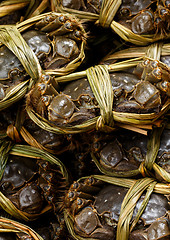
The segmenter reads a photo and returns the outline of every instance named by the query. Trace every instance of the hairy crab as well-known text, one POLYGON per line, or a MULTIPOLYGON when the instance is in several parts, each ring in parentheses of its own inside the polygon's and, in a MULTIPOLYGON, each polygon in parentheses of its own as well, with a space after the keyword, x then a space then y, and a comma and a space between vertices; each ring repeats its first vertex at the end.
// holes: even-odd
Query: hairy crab
MULTIPOLYGON (((159 61, 147 59, 138 64, 133 73, 125 72, 114 72, 109 74, 110 81, 112 86, 114 97, 112 110, 116 112, 145 114, 148 113, 153 113, 157 114, 161 112, 162 107, 167 104, 170 90, 169 78, 170 72, 169 68, 164 64, 159 61)), ((93 93, 87 78, 80 78, 80 79, 64 85, 62 92, 58 93, 54 87, 52 78, 46 75, 44 75, 41 82, 37 83, 33 89, 29 93, 27 97, 27 104, 28 108, 32 109, 41 116, 49 121, 50 124, 64 127, 67 126, 73 126, 77 124, 80 124, 97 116, 99 116, 100 112, 99 105, 93 93)), ((102 92, 98 92, 95 96, 102 94, 102 92)))
POLYGON ((29 158, 23 157, 10 156, 9 160, 6 165, 2 178, 0 182, 0 189, 3 194, 21 211, 30 214, 32 214, 34 218, 38 217, 45 208, 48 210, 52 208, 55 211, 59 210, 60 206, 60 199, 65 189, 65 179, 57 166, 50 167, 52 166, 49 162, 42 160, 38 160, 36 165, 34 160, 29 158))
MULTIPOLYGON (((169 34, 169 17, 170 19, 169 0, 130 0, 132 1, 126 0, 121 1, 119 9, 117 11, 114 19, 126 27, 132 30, 133 33, 141 35, 151 34, 155 34, 155 35, 159 34, 164 37, 169 34)), ((69 8, 81 11, 93 13, 101 15, 102 9, 105 13, 107 4, 112 4, 111 2, 107 3, 107 1, 101 0, 90 0, 85 1, 83 0, 79 1, 71 0, 72 1, 61 0, 59 6, 62 5, 69 13, 69 8)), ((114 3, 115 5, 115 9, 118 6, 114 3)), ((82 16, 84 19, 85 17, 83 14, 82 16)), ((104 14, 104 18, 105 16, 106 14, 104 14)))
POLYGON ((110 134, 109 139, 107 136, 105 141, 104 139, 105 137, 98 142, 98 147, 97 151, 93 151, 96 150, 92 148, 93 157, 99 162, 103 169, 105 169, 107 173, 106 174, 112 173, 116 173, 120 175, 121 176, 125 176, 122 174, 127 174, 134 170, 137 170, 142 162, 146 159, 145 158, 147 147, 147 137, 144 135, 139 134, 128 131, 121 131, 119 130, 114 133, 110 134))
POLYGON ((31 145, 37 147, 36 143, 38 143, 40 149, 43 149, 54 154, 60 154, 69 150, 73 150, 76 148, 75 147, 69 137, 70 136, 64 135, 56 134, 45 130, 41 128, 37 125, 30 119, 26 119, 23 125, 23 127, 20 133, 26 142, 31 145), (32 136, 32 140, 30 140, 30 136, 32 136))
POLYGON ((163 0, 159 0, 151 1, 153 0, 139 1, 135 1, 137 0, 132 1, 124 0, 122 3, 116 16, 117 16, 120 22, 121 23, 129 28, 135 33, 140 35, 140 34, 144 35, 145 34, 151 34, 155 33, 155 35, 159 33, 160 34, 164 36, 166 36, 169 32, 169 19, 170 15, 169 8, 169 1, 163 0))
POLYGON ((46 75, 42 77, 42 82, 37 83, 33 89, 29 93, 27 97, 27 105, 32 106, 35 111, 40 115, 56 125, 60 126, 65 125, 73 125, 81 123, 84 121, 94 117, 97 110, 97 106, 95 107, 93 94, 90 88, 86 82, 87 80, 83 81, 79 84, 80 81, 72 86, 73 87, 69 86, 64 89, 62 93, 58 93, 51 83, 52 81, 52 77, 46 75), (72 92, 73 98, 68 94, 72 92), (45 82, 47 78, 49 82, 45 82), (89 92, 90 94, 92 96, 89 96, 89 92), (73 93, 72 90, 73 88, 73 93))
MULTIPOLYGON (((72 71, 79 66, 84 57, 83 51, 84 51, 85 32, 81 24, 75 19, 69 15, 62 15, 48 14, 34 25, 31 30, 30 28, 22 34, 22 36, 32 50, 36 55, 40 63, 42 68, 48 70, 54 70, 60 72, 61 75, 63 71, 68 72, 72 71)), ((0 54, 1 58, 0 63, 0 100, 3 100, 8 92, 15 86, 29 78, 18 58, 5 46, 0 46, 0 54)))
MULTIPOLYGON (((70 188, 66 195, 65 200, 66 207, 73 220, 72 230, 77 236, 85 238, 103 239, 107 239, 111 240, 116 239, 116 231, 117 223, 119 218, 121 206, 123 200, 128 190, 127 188, 113 185, 109 184, 105 184, 101 181, 91 177, 84 180, 78 181, 73 183, 70 188)), ((135 230, 130 233, 130 239, 137 239, 136 234, 138 237, 144 234, 144 232, 152 237, 158 236, 161 237, 169 236, 170 232, 168 226, 168 218, 167 214, 169 210, 168 200, 165 196, 160 194, 152 193, 152 194, 146 207, 139 220, 135 230), (159 227, 161 224, 164 225, 164 230, 159 229, 154 227, 156 226, 159 227)), ((143 194, 138 201, 135 207, 132 218, 133 220, 141 205, 144 198, 143 194)), ((145 238, 148 239, 155 239, 153 238, 145 238)))
MULTIPOLYGON (((125 95, 125 99, 122 101, 121 97, 118 96, 118 102, 115 101, 115 111, 124 111, 141 113, 154 112, 159 112, 161 107, 163 106, 169 95, 170 86, 169 81, 169 76, 170 74, 169 69, 167 66, 156 60, 152 60, 146 59, 142 63, 138 64, 136 68, 134 69, 133 74, 139 79, 137 84, 133 85, 130 91, 128 92, 125 90, 123 94, 125 95)), ((129 85, 129 80, 127 85, 129 85)), ((117 92, 115 90, 114 94, 117 92)), ((126 87, 125 82, 124 85, 126 87)), ((123 75, 122 80, 123 82, 123 75)), ((114 72, 113 75, 114 78, 114 72)), ((115 77, 116 79, 116 74, 115 77)), ((132 74, 131 77, 132 79, 132 74)))
MULTIPOLYGON (((153 175, 153 169, 149 169, 149 163, 147 166, 147 156, 151 156, 151 152, 155 155, 155 150, 149 148, 149 144, 153 143, 152 147, 154 148, 159 143, 155 143, 154 137, 152 141, 151 139, 154 131, 148 131, 148 136, 142 135, 141 134, 125 130, 118 130, 108 135, 108 134, 101 139, 98 139, 97 144, 97 148, 93 147, 93 143, 91 146, 91 156, 93 160, 98 167, 101 172, 109 176, 130 177, 141 174, 144 175, 148 175, 152 172, 153 175)), ((160 146, 158 152, 155 156, 155 163, 164 171, 168 174, 170 173, 169 160, 170 155, 169 152, 169 145, 170 135, 168 129, 165 128, 160 138, 160 146)), ((160 181, 166 181, 161 176, 159 171, 154 169, 155 171, 155 177, 160 181)), ((158 127, 156 135, 158 139, 158 127)), ((154 168, 154 166, 151 167, 154 168)))

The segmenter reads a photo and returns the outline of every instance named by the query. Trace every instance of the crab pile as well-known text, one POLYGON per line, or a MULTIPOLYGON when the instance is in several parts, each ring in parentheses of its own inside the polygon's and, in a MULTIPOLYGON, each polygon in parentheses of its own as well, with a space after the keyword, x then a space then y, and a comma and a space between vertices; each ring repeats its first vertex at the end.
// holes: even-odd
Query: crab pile
POLYGON ((170 96, 170 46, 168 41, 170 28, 170 2, 166 0, 124 0, 120 1, 102 0, 77 0, 35 1, 5 1, 0 4, 0 240, 95 240, 148 240, 169 239, 170 235, 170 184, 170 145, 169 118, 170 96), (124 33, 135 38, 135 42, 123 37, 124 33), (135 44, 144 46, 137 48, 135 44))

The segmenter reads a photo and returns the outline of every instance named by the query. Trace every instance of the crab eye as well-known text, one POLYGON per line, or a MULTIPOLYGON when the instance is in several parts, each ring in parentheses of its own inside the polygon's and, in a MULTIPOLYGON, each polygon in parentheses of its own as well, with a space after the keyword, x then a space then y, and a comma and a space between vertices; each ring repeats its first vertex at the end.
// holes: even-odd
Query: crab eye
POLYGON ((17 76, 19 76, 19 71, 16 69, 15 69, 11 71, 9 75, 10 75, 10 79, 11 77, 12 79, 16 77, 17 76))
POLYGON ((76 181, 75 183, 73 183, 72 187, 73 189, 77 189, 79 185, 76 181))
POLYGON ((157 67, 158 63, 157 61, 152 61, 151 64, 152 67, 155 68, 157 67))
POLYGON ((165 9, 161 9, 160 11, 160 15, 163 16, 167 14, 169 12, 165 9))
POLYGON ((75 196, 75 192, 69 192, 68 194, 68 198, 73 198, 75 196))
POLYGON ((78 30, 75 31, 75 36, 78 38, 82 37, 81 36, 81 32, 78 30))
POLYGON ((71 22, 68 21, 65 23, 65 27, 70 30, 71 28, 72 30, 72 26, 71 22))
POLYGON ((65 17, 61 15, 62 16, 58 16, 60 17, 58 18, 61 23, 64 23, 65 21, 65 17))
POLYGON ((84 204, 83 203, 83 200, 79 198, 77 200, 77 204, 80 205, 84 204))
POLYGON ((130 10, 127 8, 123 8, 120 10, 120 14, 123 16, 127 16, 130 15, 130 10))

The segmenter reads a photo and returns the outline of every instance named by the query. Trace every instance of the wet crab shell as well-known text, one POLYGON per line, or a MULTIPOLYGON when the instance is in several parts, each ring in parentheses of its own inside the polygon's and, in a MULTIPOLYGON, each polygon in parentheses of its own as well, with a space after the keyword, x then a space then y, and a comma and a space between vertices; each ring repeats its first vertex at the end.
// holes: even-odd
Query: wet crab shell
MULTIPOLYGON (((112 133, 112 137, 107 139, 107 137, 103 136, 103 140, 99 140, 98 145, 99 147, 96 152, 94 147, 91 151, 93 153, 92 158, 96 163, 99 167, 100 171, 104 171, 106 175, 112 176, 117 175, 121 177, 125 175, 130 177, 131 176, 140 174, 140 165, 145 162, 146 157, 147 153, 147 148, 150 132, 148 132, 148 136, 142 135, 138 133, 123 130, 119 130, 114 133, 112 133)), ((164 129, 164 130, 161 136, 160 146, 155 162, 157 164, 168 173, 170 172, 169 163, 169 156, 170 158, 169 149, 169 140, 170 138, 168 129, 164 129)), ((162 181, 163 180, 158 172, 156 170, 155 176, 158 180, 162 181)))
POLYGON ((41 128, 37 125, 30 119, 26 119, 23 125, 22 131, 20 131, 20 133, 24 139, 29 145, 38 147, 47 151, 54 154, 60 154, 69 150, 73 150, 74 148, 71 141, 69 141, 66 135, 61 135, 50 132, 45 130, 41 128), (31 141, 30 139, 31 136, 31 141), (38 142, 38 146, 37 144, 38 142))
POLYGON ((65 190, 66 184, 61 171, 58 166, 53 166, 49 163, 43 160, 39 160, 36 164, 34 160, 29 158, 23 157, 10 157, 7 163, 5 168, 4 173, 0 182, 0 189, 5 196, 16 206, 18 210, 26 213, 31 214, 32 218, 37 218, 45 209, 45 212, 52 208, 56 211, 59 207, 60 198, 65 190))
MULTIPOLYGON (((0 54, 1 55, 0 70, 1 75, 0 78, 1 80, 12 79, 10 80, 14 79, 12 78, 20 80, 20 77, 22 80, 22 76, 24 71, 23 67, 18 59, 7 47, 3 46, 0 49, 1 53, 0 54), (17 72, 18 70, 18 74, 17 76, 17 72), (14 71, 15 69, 16 73, 14 71)), ((40 61, 44 54, 47 55, 50 51, 51 47, 50 46, 50 41, 46 35, 47 34, 38 31, 32 30, 26 32, 22 35, 25 40, 27 43, 37 56, 39 56, 40 59, 40 61)))
POLYGON ((169 31, 169 16, 168 3, 164 1, 149 1, 151 0, 145 1, 125 1, 127 0, 123 1, 118 12, 116 16, 118 17, 120 23, 126 27, 132 30, 133 33, 141 35, 150 34, 154 34, 155 37, 158 33, 159 35, 160 33, 161 37, 165 37, 168 35, 169 31))
POLYGON ((122 18, 127 16, 127 14, 130 16, 134 15, 141 11, 141 10, 145 9, 151 5, 153 1, 151 0, 145 0, 147 1, 139 0, 130 0, 132 1, 127 0, 123 0, 121 5, 119 9, 117 14, 119 17, 119 18, 123 17, 122 18))
POLYGON ((134 17, 131 21, 131 27, 132 31, 136 34, 144 34, 148 33, 147 34, 152 32, 154 28, 153 22, 154 23, 153 19, 153 15, 152 12, 148 11, 142 11, 144 12, 140 12, 142 13, 134 17))
POLYGON ((73 98, 70 95, 70 88, 67 88, 66 93, 68 89, 69 89, 67 96, 64 91, 59 94, 51 84, 42 83, 38 83, 30 92, 27 97, 27 105, 33 107, 38 114, 47 119, 52 123, 59 126, 66 125, 74 125, 79 124, 85 121, 94 117, 97 106, 94 105, 93 99, 86 94, 86 90, 84 89, 84 85, 80 84, 76 89, 81 89, 84 93, 76 97, 80 90, 78 90, 73 98), (77 99, 72 99, 75 97, 77 99))
MULTIPOLYGON (((137 169, 142 161, 144 161, 144 155, 142 155, 142 152, 140 148, 135 144, 137 139, 138 138, 133 139, 133 141, 131 139, 131 143, 133 142, 133 144, 130 148, 125 150, 124 147, 123 149, 125 143, 123 140, 121 143, 117 140, 115 135, 115 140, 109 141, 109 142, 104 144, 104 145, 101 149, 97 154, 100 160, 100 164, 106 169, 110 171, 123 172, 131 171, 137 169)), ((141 140, 141 144, 142 146, 142 142, 141 140)))
MULTIPOLYGON (((170 154, 169 148, 170 140, 170 134, 168 129, 164 129, 164 130, 161 136, 160 148, 159 149, 156 161, 157 164, 161 167, 168 173, 170 173, 170 166, 169 162, 170 154)), ((156 176, 159 181, 162 181, 163 180, 162 177, 159 176, 159 172, 157 173, 156 171, 156 176)))
MULTIPOLYGON (((87 78, 83 78, 64 85, 62 92, 59 94, 51 84, 47 83, 39 83, 32 89, 28 95, 27 100, 27 105, 35 111, 44 118, 48 119, 52 124, 60 126, 69 126, 83 123, 85 121, 100 115, 98 104, 94 96, 87 78)), ((165 74, 165 80, 167 77, 169 72, 163 71, 166 73, 162 75, 160 79, 155 76, 146 75, 146 79, 143 80, 137 76, 133 73, 121 72, 110 73, 110 77, 112 85, 114 96, 113 107, 113 111, 117 112, 132 113, 156 113, 156 114, 160 112, 162 106, 165 102, 167 98, 164 94, 166 91, 166 84, 165 88, 161 86, 155 85, 151 83, 156 77, 156 84, 160 84, 165 74), (150 78, 152 81, 149 82, 150 78)), ((168 96, 169 89, 167 93, 168 96)))
POLYGON ((60 1, 63 7, 74 9, 87 12, 95 13, 99 13, 101 8, 102 2, 104 0, 88 0, 86 1, 82 0, 78 1, 74 0, 69 1, 65 0, 62 0, 60 1))
POLYGON ((34 183, 28 183, 30 184, 26 184, 22 189, 18 190, 15 194, 9 195, 8 196, 8 197, 13 203, 19 209, 24 212, 31 213, 29 214, 34 214, 41 213, 39 212, 43 209, 44 201, 43 195, 42 195, 39 187, 34 183))
POLYGON ((32 182, 36 175, 36 173, 38 169, 33 160, 21 157, 11 157, 5 168, 4 173, 0 182, 0 188, 3 194, 4 193, 21 211, 25 211, 29 213, 38 213, 41 211, 44 201, 43 197, 40 190, 36 184, 32 182))
MULTIPOLYGON (((114 101, 113 110, 117 111, 126 112, 132 112, 141 113, 154 112, 152 111, 159 112, 161 105, 160 91, 153 85, 147 81, 141 81, 138 77, 133 74, 129 73, 122 73, 116 72, 118 73, 110 73, 110 77, 114 94, 114 101)), ((69 95, 74 100, 78 99, 81 104, 81 106, 85 106, 87 108, 93 108, 94 110, 98 107, 94 97, 87 79, 81 79, 67 85, 63 92, 69 95)))
MULTIPOLYGON (((67 15, 51 14, 52 15, 48 15, 38 22, 32 27, 32 30, 28 30, 22 35, 29 47, 33 50, 37 57, 43 69, 47 69, 50 71, 54 70, 59 74, 67 73, 72 71, 79 66, 84 58, 85 31, 81 25, 76 19, 67 15), (56 24, 57 20, 59 22, 56 24)), ((0 49, 0 54, 2 58, 0 62, 0 71, 1 75, 0 77, 1 81, 0 86, 0 100, 2 100, 11 89, 16 86, 21 82, 29 78, 20 62, 14 54, 5 47, 3 45, 0 49)))
POLYGON ((29 160, 29 162, 27 158, 18 157, 14 157, 14 156, 10 158, 5 168, 0 184, 1 191, 8 195, 9 194, 14 193, 18 190, 17 189, 21 188, 27 183, 31 181, 31 180, 35 175, 38 169, 37 168, 33 160, 29 160))
MULTIPOLYGON (((122 187, 108 184, 104 185, 94 180, 90 187, 87 183, 88 179, 83 182, 74 182, 71 186, 69 191, 66 196, 66 205, 69 211, 73 218, 74 226, 73 230, 79 237, 101 239, 116 239, 116 226, 119 218, 121 206, 123 200, 128 190, 127 188, 122 187)), ((153 193, 150 199, 146 208, 141 216, 136 228, 142 229, 146 230, 148 226, 153 229, 156 223, 157 219, 162 219, 169 210, 169 206, 168 201, 166 197, 160 194, 153 193)), ((134 210, 132 220, 138 211, 145 196, 143 194, 138 201, 134 210)), ((166 234, 163 230, 159 232, 161 236, 168 235, 169 231, 166 223, 166 234)), ((152 236, 155 234, 153 231, 152 236)), ((133 234, 133 230, 130 235, 133 234)), ((168 220, 165 216, 166 221, 168 220)))
MULTIPOLYGON (((0 100, 4 100, 3 99, 10 90, 15 86, 16 86, 24 80, 26 80, 28 77, 23 67, 18 59, 7 47, 3 46, 0 49, 1 60, 0 63, 0 93, 0 100)), ((23 34, 23 38, 25 39, 27 43, 30 47, 35 53, 38 57, 40 61, 45 57, 43 56, 47 56, 50 51, 51 48, 49 38, 48 40, 47 36, 43 33, 37 31, 31 30, 23 34)))
POLYGON ((161 60, 161 62, 165 63, 169 68, 170 66, 170 55, 166 55, 168 56, 162 56, 160 60, 161 60))
MULTIPOLYGON (((116 186, 108 186, 99 192, 99 193, 96 197, 96 199, 94 205, 98 212, 98 213, 104 215, 107 219, 107 217, 110 218, 111 222, 114 221, 118 221, 121 205, 122 202, 128 189, 116 186)), ((143 220, 144 225, 148 225, 152 223, 158 218, 164 216, 169 209, 169 205, 167 199, 163 195, 152 193, 151 197, 145 210, 141 216, 142 222, 143 220)), ((132 219, 136 214, 145 196, 141 196, 135 207, 132 219)))

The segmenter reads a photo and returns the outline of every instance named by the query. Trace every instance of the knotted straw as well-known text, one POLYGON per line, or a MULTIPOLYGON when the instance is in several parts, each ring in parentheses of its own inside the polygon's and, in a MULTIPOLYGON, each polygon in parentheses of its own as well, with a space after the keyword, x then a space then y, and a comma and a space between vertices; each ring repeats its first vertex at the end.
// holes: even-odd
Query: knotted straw
MULTIPOLYGON (((91 85, 93 90, 95 91, 94 94, 97 99, 98 103, 101 108, 101 112, 102 116, 98 116, 88 120, 80 124, 72 126, 62 125, 64 126, 57 126, 53 123, 42 117, 34 111, 33 106, 27 105, 26 109, 29 116, 37 125, 43 129, 54 133, 61 134, 72 134, 76 133, 85 132, 96 128, 98 129, 102 129, 107 132, 116 129, 116 123, 113 127, 113 118, 114 122, 118 122, 118 126, 141 132, 144 129, 152 128, 152 125, 160 125, 158 119, 164 115, 168 110, 170 106, 170 100, 168 99, 162 107, 159 113, 151 113, 143 114, 120 112, 112 111, 111 115, 111 108, 114 102, 111 102, 112 98, 111 88, 106 86, 107 85, 103 82, 105 78, 110 87, 110 82, 108 72, 110 73, 118 71, 123 71, 129 68, 134 67, 144 59, 142 58, 136 58, 132 59, 116 63, 105 66, 104 65, 90 68, 85 71, 73 73, 66 76, 58 77, 54 79, 58 82, 67 82, 72 81, 86 77, 91 85), (110 122, 108 126, 103 124, 109 121, 110 122), (101 85, 105 86, 105 90, 102 89, 101 85)), ((148 58, 152 61, 153 59, 148 58)), ((48 74, 48 71, 45 72, 48 74)))

